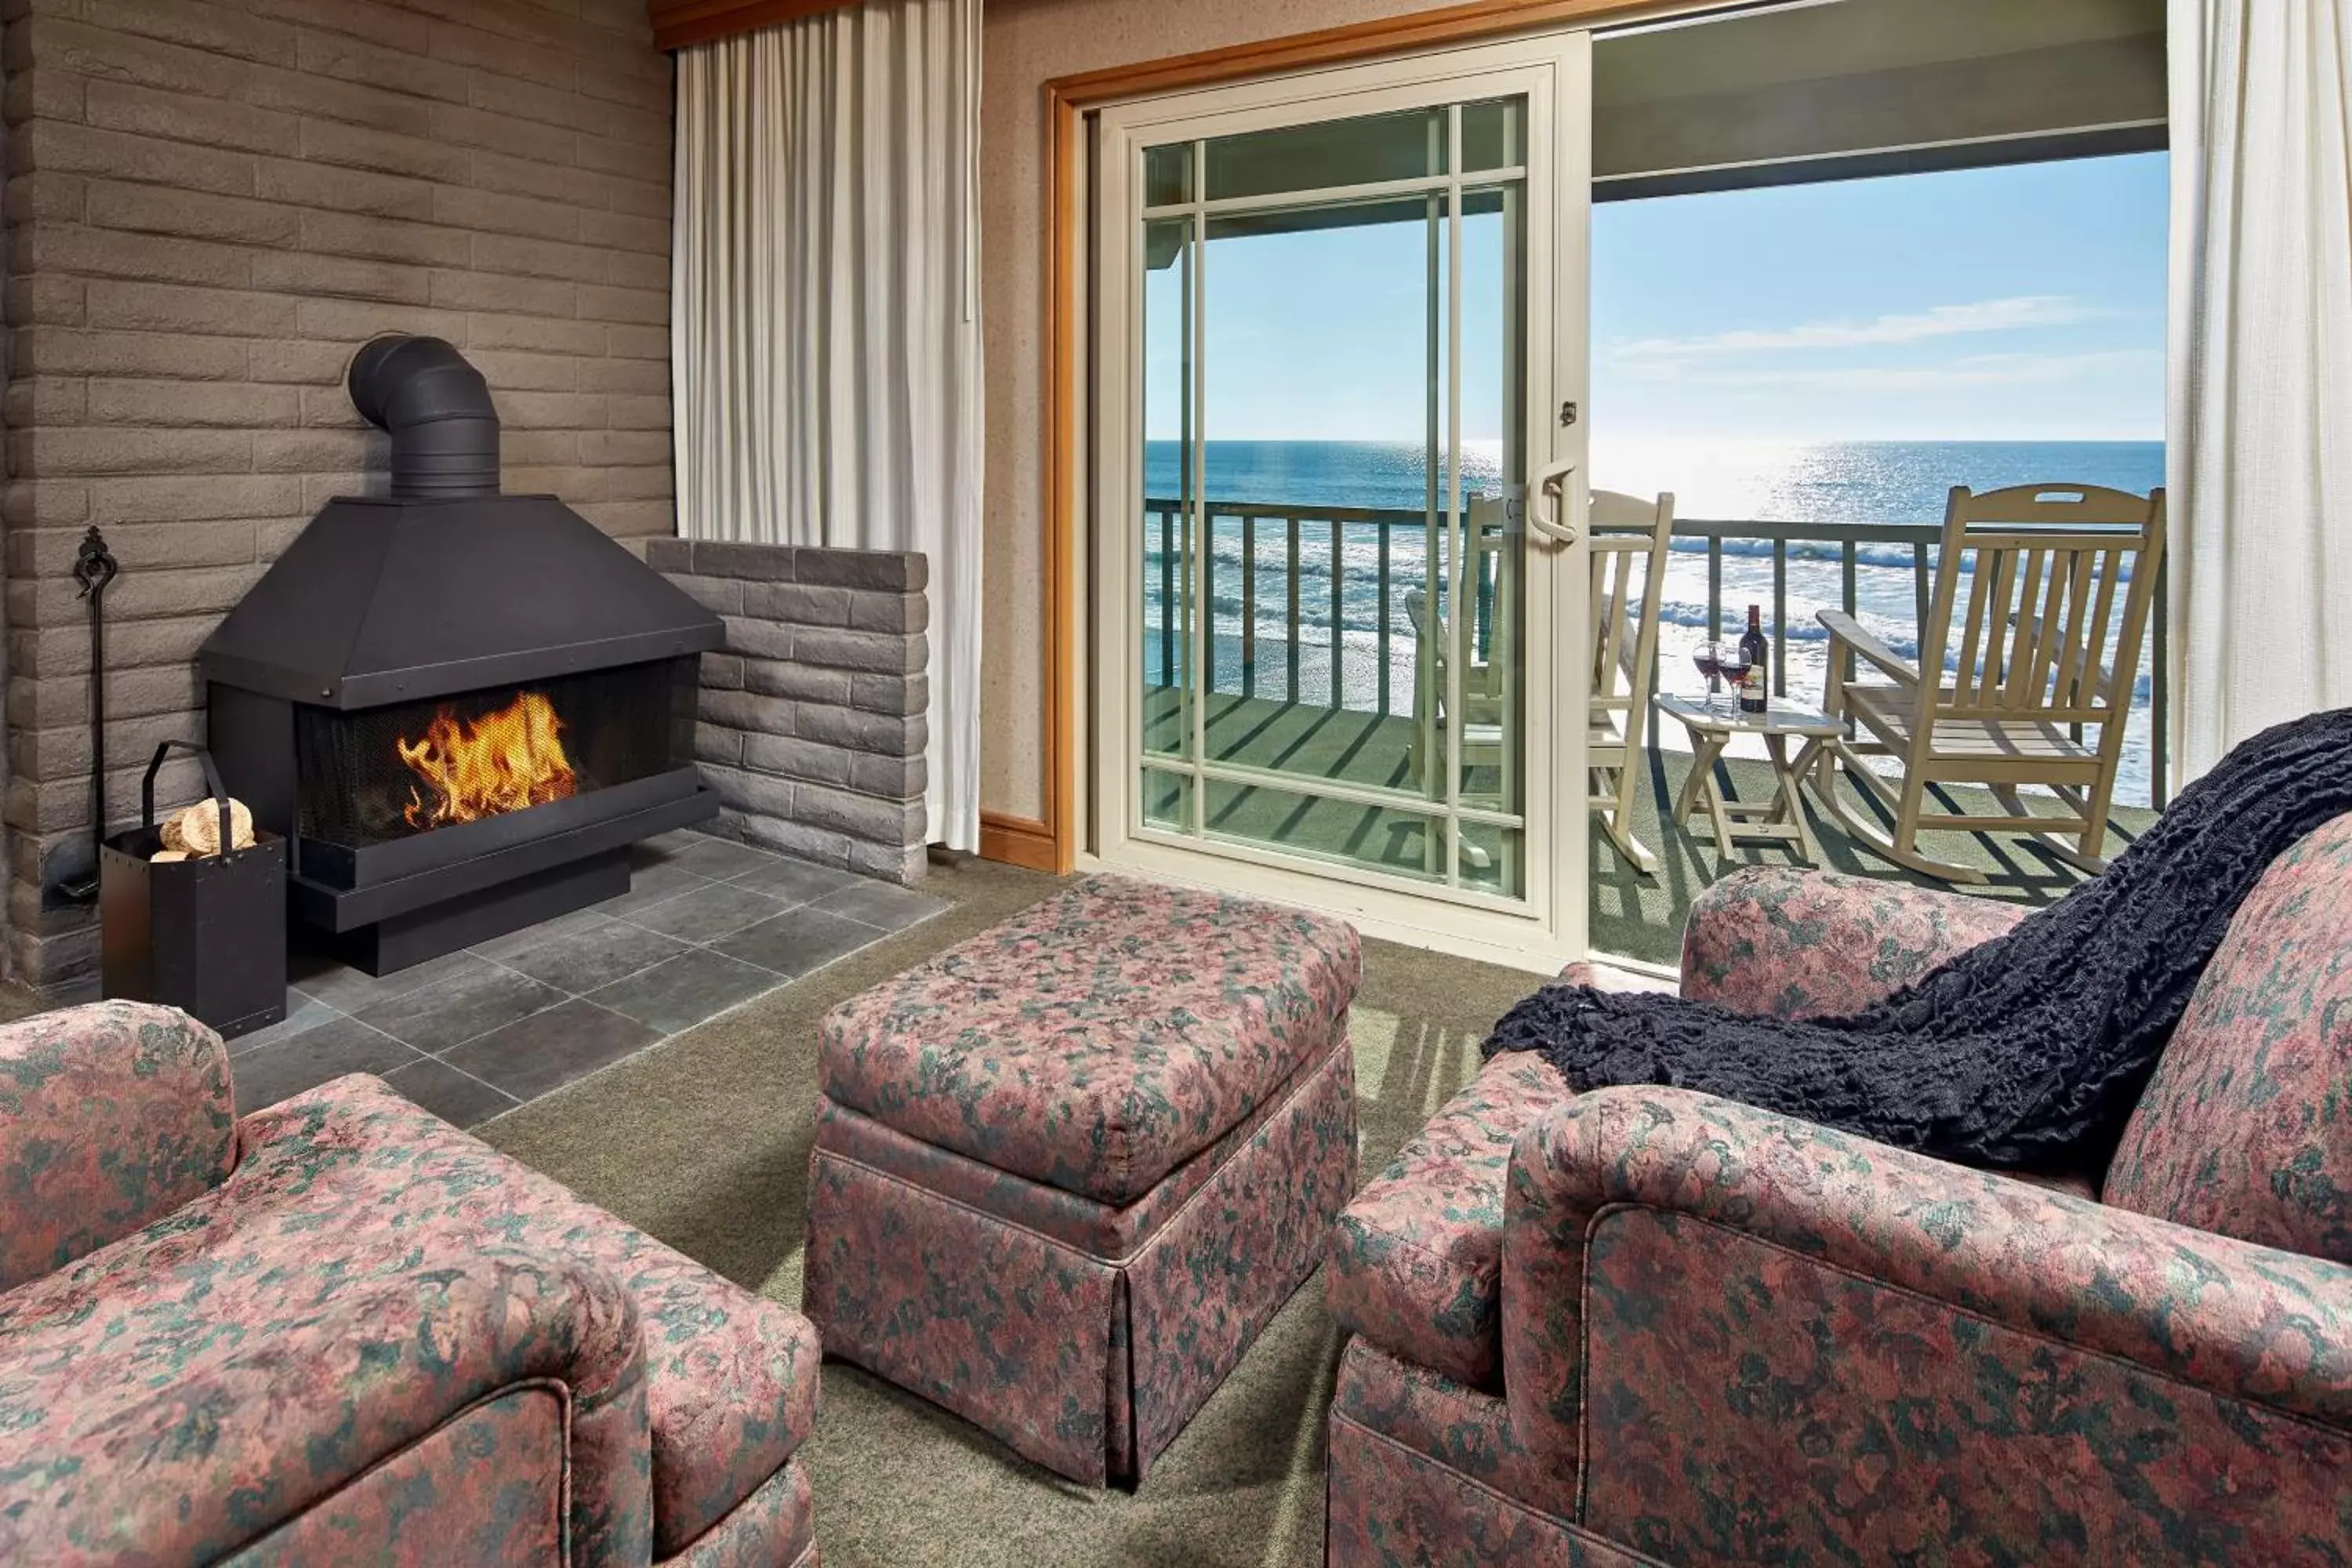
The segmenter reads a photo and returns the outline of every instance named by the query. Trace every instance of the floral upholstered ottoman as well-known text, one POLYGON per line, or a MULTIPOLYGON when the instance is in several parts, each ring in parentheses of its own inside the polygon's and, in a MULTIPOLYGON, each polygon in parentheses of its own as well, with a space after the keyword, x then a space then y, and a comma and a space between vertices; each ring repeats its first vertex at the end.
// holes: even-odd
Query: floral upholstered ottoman
POLYGON ((1345 923, 1240 900, 1097 877, 835 1009, 824 1026, 803 1300, 825 1349, 973 1421, 1026 1457, 1077 1481, 1137 1480, 1229 1373, 1263 1326, 1312 1272, 1355 1180, 1357 1109, 1346 1019, 1360 969, 1357 934, 1345 923))

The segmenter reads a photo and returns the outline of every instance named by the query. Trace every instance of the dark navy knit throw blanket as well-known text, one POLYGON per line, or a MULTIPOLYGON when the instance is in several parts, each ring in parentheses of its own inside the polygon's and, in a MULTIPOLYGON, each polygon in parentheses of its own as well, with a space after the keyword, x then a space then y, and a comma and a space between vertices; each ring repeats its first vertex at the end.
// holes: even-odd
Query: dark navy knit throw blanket
POLYGON ((1700 1090, 1967 1164, 2041 1171, 2102 1170, 2201 973, 2240 904, 2277 855, 2352 805, 2352 709, 2294 720, 2246 741, 2179 796, 2163 816, 2100 876, 1875 1005, 1847 1016, 1789 1019, 1746 1016, 1715 1005, 1554 983, 1504 1016, 1484 1050, 1539 1051, 1578 1092, 1610 1085, 1653 1084, 1700 1090))

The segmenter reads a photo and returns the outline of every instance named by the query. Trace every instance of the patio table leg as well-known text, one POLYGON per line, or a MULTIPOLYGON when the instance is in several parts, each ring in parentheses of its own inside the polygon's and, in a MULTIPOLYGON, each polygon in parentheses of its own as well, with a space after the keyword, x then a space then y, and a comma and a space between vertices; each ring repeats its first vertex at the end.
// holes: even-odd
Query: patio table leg
POLYGON ((1774 824, 1785 819, 1793 826, 1796 842, 1805 864, 1817 864, 1820 858, 1801 802, 1801 780, 1823 744, 1820 740, 1808 740, 1792 764, 1788 755, 1787 736, 1776 733, 1765 737, 1776 776, 1777 793, 1772 812, 1765 820, 1774 824))
POLYGON ((1695 754, 1691 771, 1676 798, 1675 818, 1677 823, 1685 822, 1698 806, 1704 805, 1714 829, 1719 854, 1727 858, 1734 851, 1732 827, 1722 801, 1720 790, 1714 778, 1714 767, 1728 742, 1727 733, 1704 731, 1694 732, 1695 754))

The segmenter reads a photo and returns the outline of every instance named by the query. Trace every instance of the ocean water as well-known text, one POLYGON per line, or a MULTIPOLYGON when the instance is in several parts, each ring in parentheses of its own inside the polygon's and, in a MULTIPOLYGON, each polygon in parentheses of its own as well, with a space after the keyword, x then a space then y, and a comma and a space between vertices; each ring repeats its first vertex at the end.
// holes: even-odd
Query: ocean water
MULTIPOLYGON (((1336 524, 1313 518, 1300 531, 1297 582, 1300 631, 1294 693, 1287 636, 1291 549, 1286 525, 1273 520, 1255 525, 1255 681, 1244 672, 1244 522, 1231 515, 1213 519, 1215 689, 1410 712, 1414 645, 1405 595, 1424 585, 1428 466, 1417 443, 1210 442, 1205 449, 1205 493, 1213 504, 1379 509, 1409 516, 1336 524)), ((2164 482, 2161 442, 1870 442, 1793 444, 1702 440, 1594 440, 1591 465, 1593 486, 1645 496, 1671 490, 1681 520, 1939 524, 1949 488, 2075 481, 2142 493, 2164 482)), ((1841 605, 1840 548, 1792 543, 1788 569, 1786 642, 1789 693, 1817 702, 1824 687, 1827 637, 1814 612, 1841 605)), ((1660 614, 1660 688, 1671 691, 1699 688, 1690 655, 1707 634, 1707 566, 1703 541, 1675 541, 1660 614)), ((1857 616, 1906 658, 1917 659, 1913 554, 1908 545, 1864 547, 1857 576, 1857 616)), ((1774 629, 1770 544, 1733 539, 1726 544, 1720 602, 1725 632, 1736 636, 1753 603, 1774 629)), ((1176 562, 1162 556, 1163 519, 1145 516, 1146 679, 1157 682, 1165 644, 1163 591, 1176 562)), ((2119 803, 2147 805, 2149 795, 2148 656, 2145 649, 2117 789, 2119 803)), ((1157 501, 1181 494, 1181 447, 1171 441, 1147 444, 1146 494, 1157 501)), ((1498 444, 1465 449, 1462 479, 1465 497, 1503 492, 1498 444)))

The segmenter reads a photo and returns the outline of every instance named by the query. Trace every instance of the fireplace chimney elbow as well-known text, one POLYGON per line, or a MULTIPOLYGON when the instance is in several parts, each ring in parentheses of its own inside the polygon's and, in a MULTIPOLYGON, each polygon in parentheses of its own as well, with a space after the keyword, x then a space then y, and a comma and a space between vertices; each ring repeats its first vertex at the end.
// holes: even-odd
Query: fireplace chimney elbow
POLYGON ((399 500, 444 500, 496 496, 499 488, 499 421, 484 376, 452 345, 440 338, 394 334, 376 338, 362 347, 350 365, 346 386, 355 408, 366 420, 391 435, 391 495, 399 500))

